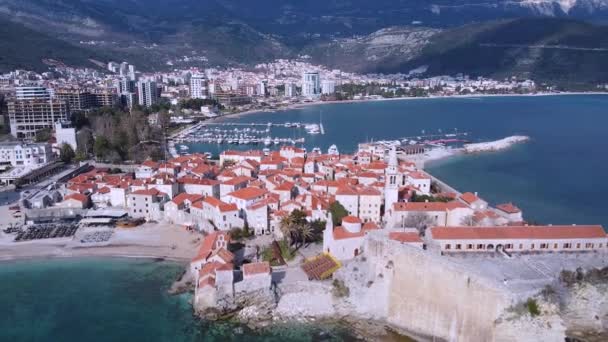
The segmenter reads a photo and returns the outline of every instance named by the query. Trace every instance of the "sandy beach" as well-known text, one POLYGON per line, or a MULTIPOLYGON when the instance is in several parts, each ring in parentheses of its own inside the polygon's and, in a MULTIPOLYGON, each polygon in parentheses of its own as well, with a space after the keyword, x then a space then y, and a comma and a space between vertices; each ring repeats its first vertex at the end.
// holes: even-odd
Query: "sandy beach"
POLYGON ((113 257, 148 258, 160 258, 179 261, 189 261, 196 255, 202 237, 199 233, 188 232, 182 226, 158 223, 148 223, 139 227, 127 229, 117 228, 107 244, 100 246, 86 246, 80 243, 74 238, 45 239, 22 242, 13 242, 14 235, 0 233, 0 260, 8 260, 42 258, 69 257, 98 257, 102 256, 113 257))

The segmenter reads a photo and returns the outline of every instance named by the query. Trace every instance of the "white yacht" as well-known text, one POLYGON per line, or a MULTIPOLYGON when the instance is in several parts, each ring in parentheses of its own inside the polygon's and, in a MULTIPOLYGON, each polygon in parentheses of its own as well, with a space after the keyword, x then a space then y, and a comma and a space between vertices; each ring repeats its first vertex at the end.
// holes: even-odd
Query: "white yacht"
POLYGON ((272 143, 272 141, 270 137, 266 137, 263 142, 264 142, 264 145, 267 146, 271 145, 272 143))

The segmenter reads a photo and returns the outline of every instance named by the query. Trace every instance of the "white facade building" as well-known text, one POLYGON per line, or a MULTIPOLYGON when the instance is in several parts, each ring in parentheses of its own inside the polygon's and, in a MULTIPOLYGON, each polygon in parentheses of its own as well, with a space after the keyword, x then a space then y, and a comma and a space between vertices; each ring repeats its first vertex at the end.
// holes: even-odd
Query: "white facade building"
POLYGON ((320 76, 318 72, 305 72, 302 77, 302 96, 312 98, 320 96, 321 92, 320 76))
POLYGON ((196 99, 207 99, 209 95, 208 88, 208 82, 205 76, 200 74, 196 74, 191 76, 190 83, 190 92, 191 98, 196 99))
POLYGON ((76 129, 70 125, 70 123, 65 121, 61 122, 62 121, 55 123, 55 131, 56 143, 59 148, 65 143, 71 146, 74 151, 78 150, 77 149, 76 129))
POLYGON ((322 94, 327 95, 335 93, 335 88, 336 84, 335 81, 331 80, 324 80, 321 84, 321 90, 322 94))
POLYGON ((9 142, 0 143, 0 163, 9 163, 13 166, 31 166, 47 164, 53 160, 53 156, 51 146, 46 143, 31 143, 9 142))
POLYGON ((388 165, 386 169, 385 180, 385 188, 384 192, 385 200, 385 208, 391 208, 393 204, 398 202, 399 183, 398 180, 399 176, 398 169, 398 164, 396 152, 394 145, 390 152, 388 165))
POLYGON ((285 85, 285 96, 288 97, 295 97, 297 96, 297 92, 296 85, 292 83, 288 83, 286 84, 285 85))
POLYGON ((15 96, 17 100, 33 100, 50 99, 52 96, 52 90, 44 87, 38 86, 25 86, 21 87, 15 87, 15 96))

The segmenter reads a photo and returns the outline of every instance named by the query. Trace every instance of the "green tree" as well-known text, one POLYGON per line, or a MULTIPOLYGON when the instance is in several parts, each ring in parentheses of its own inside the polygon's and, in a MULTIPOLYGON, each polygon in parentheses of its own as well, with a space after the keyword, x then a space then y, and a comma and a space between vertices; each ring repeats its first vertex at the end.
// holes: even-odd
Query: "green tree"
POLYGON ((332 215, 333 225, 336 226, 340 225, 344 217, 348 216, 348 212, 338 201, 334 201, 330 206, 329 210, 332 215))
POLYGON ((74 160, 78 162, 86 160, 88 157, 84 151, 79 149, 78 150, 77 152, 76 152, 74 160))
POLYGON ((70 144, 64 143, 61 145, 60 152, 60 160, 66 163, 71 163, 74 158, 76 155, 73 149, 70 144))
POLYGON ((102 159, 111 151, 112 147, 109 140, 104 136, 98 136, 95 138, 94 149, 94 153, 97 158, 101 158, 102 159))
POLYGON ((35 134, 35 141, 38 142, 48 142, 51 138, 51 129, 49 128, 45 128, 38 130, 35 134))

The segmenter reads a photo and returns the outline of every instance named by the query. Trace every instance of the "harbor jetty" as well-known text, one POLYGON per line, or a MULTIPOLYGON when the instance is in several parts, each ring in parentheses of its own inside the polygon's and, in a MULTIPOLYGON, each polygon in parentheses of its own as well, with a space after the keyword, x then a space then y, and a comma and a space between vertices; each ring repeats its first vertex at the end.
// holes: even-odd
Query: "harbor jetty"
POLYGON ((463 145, 465 153, 491 152, 503 150, 508 148, 515 144, 516 144, 528 141, 530 138, 527 136, 523 136, 517 135, 504 138, 499 140, 487 142, 468 144, 463 145))

